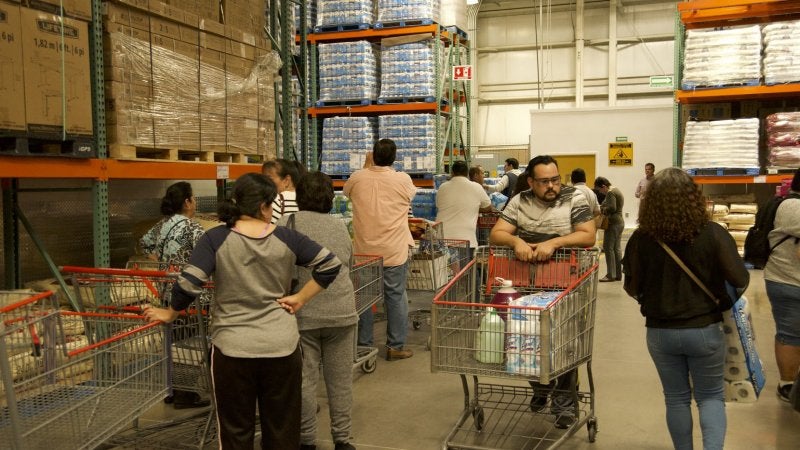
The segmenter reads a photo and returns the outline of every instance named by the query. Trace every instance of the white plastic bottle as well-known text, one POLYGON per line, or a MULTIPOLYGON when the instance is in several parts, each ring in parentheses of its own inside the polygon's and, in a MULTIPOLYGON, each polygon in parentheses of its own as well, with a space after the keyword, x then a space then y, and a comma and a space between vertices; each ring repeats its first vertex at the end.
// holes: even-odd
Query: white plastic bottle
POLYGON ((505 323, 492 308, 488 308, 482 318, 478 329, 478 333, 476 341, 476 351, 475 356, 476 360, 482 363, 499 364, 503 362, 505 343, 505 323))

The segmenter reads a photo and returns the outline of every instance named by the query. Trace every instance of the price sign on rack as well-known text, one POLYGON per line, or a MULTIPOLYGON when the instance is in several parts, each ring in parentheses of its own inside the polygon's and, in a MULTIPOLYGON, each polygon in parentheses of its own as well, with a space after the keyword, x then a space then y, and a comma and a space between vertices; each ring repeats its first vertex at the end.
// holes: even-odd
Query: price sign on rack
POLYGON ((458 65, 453 67, 453 71, 452 76, 453 81, 472 81, 472 65, 458 65))

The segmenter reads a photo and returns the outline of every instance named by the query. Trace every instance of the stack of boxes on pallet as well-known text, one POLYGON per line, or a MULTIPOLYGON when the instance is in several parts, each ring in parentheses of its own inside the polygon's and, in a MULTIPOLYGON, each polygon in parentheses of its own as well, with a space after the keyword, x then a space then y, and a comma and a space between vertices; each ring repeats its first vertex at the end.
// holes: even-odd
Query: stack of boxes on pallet
POLYGON ((263 35, 265 16, 264 0, 226 0, 222 5, 226 23, 222 24, 218 0, 170 0, 166 3, 153 0, 121 0, 105 3, 103 14, 107 122, 111 156, 122 158, 149 156, 159 152, 167 152, 167 159, 193 159, 241 162, 258 161, 275 156, 274 121, 274 79, 278 66, 263 35))
POLYGON ((30 8, 0 1, 0 96, 3 100, 0 106, 0 133, 5 136, 72 141, 81 139, 90 140, 93 134, 90 80, 90 53, 87 21, 92 18, 89 0, 63 1, 66 16, 53 13, 59 9, 58 2, 38 2, 30 8))
MULTIPOLYGON (((748 101, 694 105, 688 105, 682 109, 681 127, 685 132, 683 167, 688 169, 711 168, 751 168, 756 174, 761 165, 778 171, 800 167, 800 153, 796 144, 798 134, 791 111, 797 111, 800 105, 796 100, 786 99, 777 101, 748 101), (721 131, 725 136, 726 143, 708 142, 712 128, 729 127, 728 131, 721 131), (732 145, 738 153, 739 162, 730 157, 732 145), (758 125, 740 123, 732 118, 748 119, 758 125), (727 125, 708 121, 720 121, 728 121, 727 125), (759 141, 758 132, 767 137, 759 141), (745 135, 739 133, 744 127, 748 130, 745 135), (699 140, 701 145, 691 145, 699 140)), ((800 21, 787 21, 768 24, 709 30, 689 30, 686 37, 682 89, 722 88, 734 86, 767 86, 800 82, 800 70, 795 62, 799 56, 797 30, 800 30, 800 21)))

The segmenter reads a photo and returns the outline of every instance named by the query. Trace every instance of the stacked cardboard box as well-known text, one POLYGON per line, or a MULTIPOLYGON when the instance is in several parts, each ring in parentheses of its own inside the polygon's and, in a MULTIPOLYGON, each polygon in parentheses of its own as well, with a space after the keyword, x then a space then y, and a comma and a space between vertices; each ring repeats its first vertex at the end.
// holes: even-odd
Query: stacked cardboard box
POLYGON ((241 33, 236 40, 226 37, 225 26, 218 21, 219 13, 212 2, 193 0, 172 1, 168 3, 152 0, 125 0, 107 3, 104 15, 107 107, 110 142, 124 146, 146 147, 222 153, 242 153, 267 158, 275 155, 274 139, 268 139, 267 132, 274 129, 274 74, 278 65, 266 63, 271 55, 268 41, 251 36, 246 40, 241 33), (195 8, 191 13, 180 8, 195 8))
POLYGON ((6 130, 27 131, 30 136, 59 139, 65 134, 69 136, 91 136, 93 132, 90 87, 88 26, 86 22, 8 3, 0 2, 0 84, 0 94, 4 100, 0 110, 0 129, 6 130))

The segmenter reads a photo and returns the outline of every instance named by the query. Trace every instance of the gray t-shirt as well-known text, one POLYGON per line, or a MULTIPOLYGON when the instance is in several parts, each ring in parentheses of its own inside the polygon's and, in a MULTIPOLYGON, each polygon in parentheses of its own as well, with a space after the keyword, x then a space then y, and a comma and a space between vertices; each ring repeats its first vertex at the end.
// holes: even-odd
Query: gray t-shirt
POLYGON ((570 234, 574 231, 574 226, 591 220, 593 217, 585 197, 581 192, 570 186, 564 186, 555 200, 549 203, 539 200, 531 190, 524 191, 511 199, 502 213, 501 218, 516 227, 518 236, 527 242, 540 242, 551 238, 555 235, 562 236, 570 234))
POLYGON ((796 239, 800 237, 800 199, 794 198, 787 198, 778 206, 774 222, 774 228, 769 235, 770 246, 776 245, 786 235, 792 236, 776 247, 770 255, 764 270, 764 279, 796 286, 800 286, 800 242, 796 239))
POLYGON ((289 291, 295 265, 311 268, 311 277, 325 289, 336 279, 341 267, 340 260, 327 249, 300 233, 280 226, 263 238, 253 238, 237 233, 226 227, 215 227, 202 236, 172 291, 172 305, 175 310, 184 310, 201 291, 203 285, 213 273, 215 291, 210 313, 213 318, 211 329, 212 344, 227 356, 242 358, 267 358, 284 357, 295 351, 300 340, 295 316, 284 310, 276 300, 285 296, 289 291))

